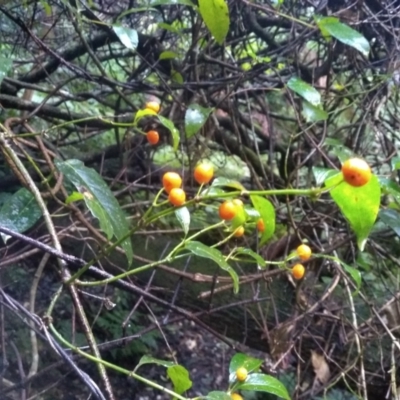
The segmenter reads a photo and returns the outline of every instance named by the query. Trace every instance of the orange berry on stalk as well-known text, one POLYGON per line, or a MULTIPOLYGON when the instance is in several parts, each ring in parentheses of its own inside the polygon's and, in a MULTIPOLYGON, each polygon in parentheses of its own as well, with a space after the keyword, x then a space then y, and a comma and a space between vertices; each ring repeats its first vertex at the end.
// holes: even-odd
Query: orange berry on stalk
POLYGON ((206 184, 210 182, 213 177, 214 173, 214 171, 213 166, 209 163, 202 163, 198 165, 197 165, 194 171, 194 178, 198 184, 206 184))
POLYGON ((301 244, 301 245, 297 247, 296 252, 299 258, 304 261, 308 260, 311 256, 312 252, 311 248, 307 245, 305 244, 301 244))
POLYGON ((305 273, 305 269, 303 265, 301 264, 297 264, 293 266, 292 271, 292 275, 294 279, 298 280, 302 279, 305 273))
POLYGON ((237 206, 230 200, 226 200, 220 205, 219 210, 219 215, 221 219, 226 220, 231 220, 236 216, 237 212, 237 206))
POLYGON ((158 102, 152 101, 150 101, 146 103, 145 108, 148 109, 149 109, 157 113, 158 113, 160 109, 160 104, 158 102))
POLYGON ((258 220, 256 224, 257 228, 257 230, 262 233, 265 231, 265 224, 263 219, 261 218, 259 219, 258 220))
POLYGON ((158 132, 154 130, 151 130, 147 132, 146 135, 148 142, 153 145, 157 144, 159 141, 159 134, 158 132))
POLYGON ((168 172, 163 175, 162 181, 165 192, 170 193, 171 189, 176 188, 180 188, 182 184, 182 179, 178 173, 172 172, 168 172))
POLYGON ((186 200, 186 194, 183 189, 179 188, 172 188, 170 192, 168 198, 169 202, 175 206, 180 206, 184 204, 186 200))
POLYGON ((356 187, 360 187, 366 184, 370 181, 372 174, 371 170, 368 164, 365 160, 358 158, 352 158, 345 161, 342 166, 341 170, 345 181, 352 186, 356 187))
POLYGON ((244 367, 239 367, 236 371, 236 377, 239 382, 243 382, 247 379, 248 373, 247 369, 244 367))
POLYGON ((242 237, 244 234, 245 230, 243 226, 239 226, 234 232, 234 237, 242 237))
POLYGON ((231 395, 231 399, 234 400, 243 400, 243 398, 240 394, 236 393, 232 393, 231 395))

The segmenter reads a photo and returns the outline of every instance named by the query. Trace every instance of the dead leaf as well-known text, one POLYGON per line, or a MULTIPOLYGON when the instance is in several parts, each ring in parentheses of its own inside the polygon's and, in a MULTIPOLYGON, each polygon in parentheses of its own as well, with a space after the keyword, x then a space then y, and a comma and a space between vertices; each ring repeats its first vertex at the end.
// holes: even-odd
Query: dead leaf
POLYGON ((328 381, 330 377, 330 371, 329 366, 325 359, 324 355, 321 355, 316 352, 312 350, 311 351, 311 361, 316 377, 322 384, 326 384, 328 381))

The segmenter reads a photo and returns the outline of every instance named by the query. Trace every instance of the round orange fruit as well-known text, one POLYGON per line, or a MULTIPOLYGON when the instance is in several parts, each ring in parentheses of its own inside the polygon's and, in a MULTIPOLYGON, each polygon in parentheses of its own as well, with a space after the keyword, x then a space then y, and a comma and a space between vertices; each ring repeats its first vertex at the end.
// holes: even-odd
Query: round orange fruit
POLYGON ((210 182, 213 177, 214 173, 214 171, 213 166, 209 163, 202 163, 198 165, 197 165, 194 171, 194 178, 198 184, 206 184, 210 182))
POLYGON ((345 161, 342 166, 341 170, 345 181, 352 186, 356 187, 360 187, 366 185, 370 180, 372 175, 371 168, 365 160, 358 158, 352 158, 345 161))
POLYGON ((302 279, 305 273, 305 269, 303 265, 301 264, 297 264, 293 266, 292 271, 292 275, 294 278, 294 279, 298 280, 302 279))
POLYGON ((158 113, 160 109, 160 104, 158 102, 152 101, 150 101, 146 103, 145 108, 154 111, 156 113, 158 113))
POLYGON ((257 224, 256 222, 257 230, 261 233, 265 231, 265 224, 263 219, 261 217, 259 220, 258 218, 257 224))
POLYGON ((301 244, 301 245, 297 247, 296 252, 299 258, 304 261, 308 260, 311 256, 312 252, 311 248, 307 245, 305 244, 301 244))
POLYGON ((234 237, 242 237, 244 234, 245 230, 243 226, 239 226, 234 232, 234 237))
POLYGON ((182 179, 178 173, 174 172, 168 172, 163 175, 162 182, 164 188, 167 193, 170 193, 171 189, 176 188, 180 188, 182 184, 182 179))
POLYGON ((151 130, 146 133, 146 135, 147 139, 150 144, 153 145, 157 144, 159 141, 159 134, 158 132, 154 130, 151 130))
POLYGON ((186 199, 186 194, 183 189, 179 188, 172 188, 170 192, 169 193, 168 199, 170 203, 177 207, 182 205, 185 203, 186 199))
POLYGON ((221 219, 226 220, 231 220, 236 216, 237 212, 237 206, 230 200, 226 200, 220 205, 219 210, 219 215, 221 219))
POLYGON ((239 367, 236 371, 236 377, 239 382, 243 382, 247 379, 248 373, 247 369, 244 367, 239 367))

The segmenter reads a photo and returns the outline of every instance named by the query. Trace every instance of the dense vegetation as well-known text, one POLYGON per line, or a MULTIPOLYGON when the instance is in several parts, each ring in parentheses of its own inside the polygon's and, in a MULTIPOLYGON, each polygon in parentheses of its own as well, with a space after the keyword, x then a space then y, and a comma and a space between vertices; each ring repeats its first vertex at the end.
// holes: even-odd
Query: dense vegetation
MULTIPOLYGON (((200 398, 227 400, 234 391, 246 398, 349 399, 400 398, 399 345, 396 339, 400 326, 399 273, 400 200, 398 138, 400 1, 300 0, 142 0, 10 0, 0 2, 0 303, 0 398, 68 398, 131 399, 140 397, 144 387, 151 387, 150 398, 200 398), (223 379, 191 384, 178 338, 186 328, 217 342, 215 363, 223 358, 223 379), (162 178, 169 171, 182 178, 169 187, 162 178), (355 174, 348 159, 366 160, 355 174), (225 360, 225 351, 237 355, 225 360)), ((190 357, 196 357, 194 344, 190 357)))

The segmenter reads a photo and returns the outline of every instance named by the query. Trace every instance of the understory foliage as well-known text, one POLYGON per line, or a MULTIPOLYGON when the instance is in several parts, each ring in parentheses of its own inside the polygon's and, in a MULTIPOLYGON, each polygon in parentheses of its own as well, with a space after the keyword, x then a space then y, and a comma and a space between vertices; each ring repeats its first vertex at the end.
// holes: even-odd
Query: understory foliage
POLYGON ((400 399, 399 346, 400 304, 399 300, 400 170, 398 101, 400 1, 296 0, 8 0, 0 4, 0 398, 62 398, 66 393, 77 398, 115 399, 152 398, 228 400, 253 399, 400 399))

